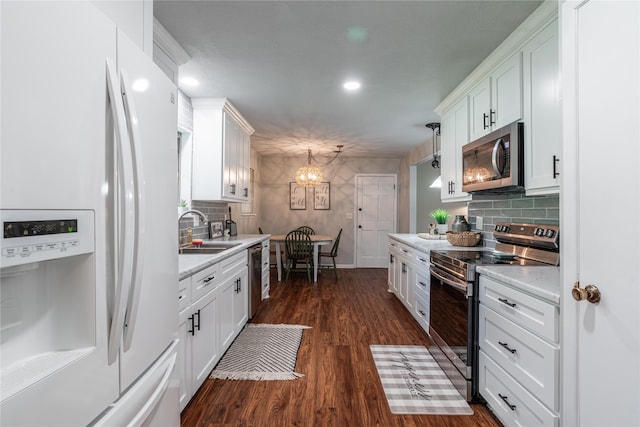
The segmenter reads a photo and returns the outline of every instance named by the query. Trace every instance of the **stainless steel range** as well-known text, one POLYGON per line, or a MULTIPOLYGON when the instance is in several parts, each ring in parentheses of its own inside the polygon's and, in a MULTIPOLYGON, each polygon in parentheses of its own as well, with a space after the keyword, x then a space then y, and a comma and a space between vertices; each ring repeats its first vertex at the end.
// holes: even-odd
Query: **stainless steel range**
POLYGON ((497 242, 494 250, 479 248, 463 248, 430 250, 431 274, 430 305, 430 328, 429 333, 432 343, 429 350, 460 393, 470 401, 477 399, 477 361, 478 313, 476 266, 482 265, 501 264, 524 266, 538 266, 559 265, 559 227, 555 225, 539 225, 516 223, 496 223, 493 233, 497 242))

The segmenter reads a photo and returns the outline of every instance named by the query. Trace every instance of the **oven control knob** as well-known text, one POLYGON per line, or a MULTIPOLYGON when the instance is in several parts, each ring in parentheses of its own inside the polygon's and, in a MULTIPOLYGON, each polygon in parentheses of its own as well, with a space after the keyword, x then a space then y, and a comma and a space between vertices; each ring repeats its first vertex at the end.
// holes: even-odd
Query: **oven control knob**
POLYGON ((556 235, 555 231, 551 229, 547 229, 545 233, 545 237, 552 238, 556 235))
POLYGON ((535 231, 535 235, 540 237, 544 236, 545 230, 541 228, 536 228, 535 231))
POLYGON ((493 230, 498 232, 502 231, 502 227, 501 225, 497 225, 493 228, 495 229, 493 230))
POLYGON ((503 233, 504 231, 505 233, 510 231, 510 227, 508 226, 503 226, 502 229, 503 233))

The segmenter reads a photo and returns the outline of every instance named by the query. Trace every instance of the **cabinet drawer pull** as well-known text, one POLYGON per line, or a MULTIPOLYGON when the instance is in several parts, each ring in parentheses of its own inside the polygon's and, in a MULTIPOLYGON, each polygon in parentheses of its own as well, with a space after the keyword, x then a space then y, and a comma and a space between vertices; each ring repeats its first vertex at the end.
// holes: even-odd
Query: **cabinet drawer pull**
POLYGON ((513 405, 509 403, 508 398, 507 396, 503 396, 502 394, 498 393, 498 395, 512 411, 515 411, 516 407, 516 405, 513 405))
POLYGON ((205 285, 209 283, 211 281, 215 279, 215 276, 213 275, 211 276, 210 276, 204 279, 203 282, 205 285))
POLYGON ((502 298, 498 298, 499 301, 513 308, 516 307, 516 303, 512 303, 510 302, 506 299, 502 298))
POLYGON ((200 314, 200 309, 198 309, 198 310, 194 315, 194 320, 196 314, 198 317, 198 322, 196 326, 195 324, 195 320, 194 321, 194 328, 197 328, 198 332, 200 329, 200 325, 201 321, 200 314))
POLYGON ((513 354, 516 353, 517 350, 515 349, 513 349, 508 346, 508 343, 504 343, 499 341, 498 343, 508 351, 513 354))
POLYGON ((556 155, 553 155, 553 177, 554 179, 558 177, 559 175, 559 173, 557 171, 557 165, 560 160, 556 155))
POLYGON ((421 286, 426 288, 426 284, 424 282, 420 281, 418 282, 421 286))
POLYGON ((426 317, 426 313, 424 311, 420 310, 417 311, 424 317, 425 315, 426 317))
POLYGON ((189 333, 193 336, 195 335, 194 318, 194 314, 187 319, 190 321, 190 329, 188 329, 188 333, 189 333))

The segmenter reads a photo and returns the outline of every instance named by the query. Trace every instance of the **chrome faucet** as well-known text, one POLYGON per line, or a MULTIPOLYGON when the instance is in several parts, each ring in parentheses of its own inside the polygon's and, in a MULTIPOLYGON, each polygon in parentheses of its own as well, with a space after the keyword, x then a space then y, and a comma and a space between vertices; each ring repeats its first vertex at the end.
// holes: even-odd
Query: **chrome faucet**
MULTIPOLYGON (((179 226, 180 220, 185 216, 189 214, 194 213, 198 215, 204 222, 206 224, 210 223, 206 215, 200 211, 195 209, 190 209, 180 215, 178 219, 178 228, 179 226)), ((181 245, 180 240, 179 238, 179 246, 181 245)))

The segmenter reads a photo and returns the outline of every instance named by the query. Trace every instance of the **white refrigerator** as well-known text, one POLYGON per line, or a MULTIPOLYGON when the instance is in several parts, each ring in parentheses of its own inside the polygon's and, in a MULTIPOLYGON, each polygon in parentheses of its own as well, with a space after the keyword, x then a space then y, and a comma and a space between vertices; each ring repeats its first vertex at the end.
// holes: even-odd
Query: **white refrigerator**
POLYGON ((1 1, 0 6, 1 36, 0 213, 3 230, 0 263, 0 426, 179 425, 179 382, 175 366, 178 332, 176 203, 177 199, 177 88, 111 21, 87 1, 43 2, 1 1))

